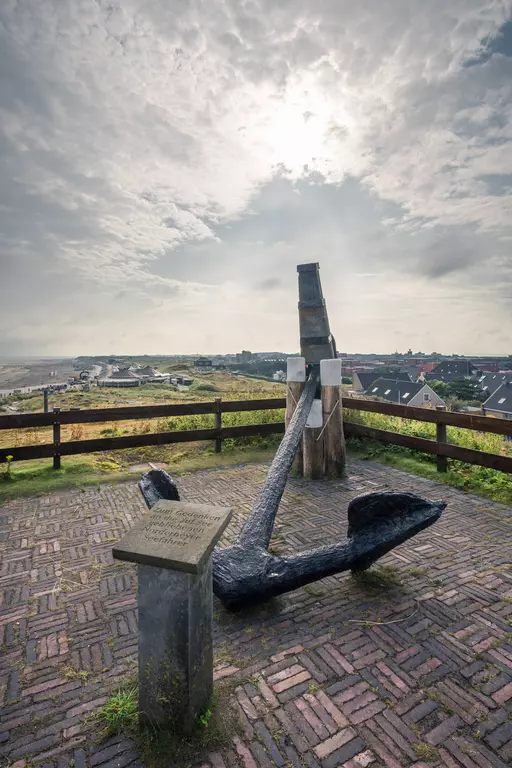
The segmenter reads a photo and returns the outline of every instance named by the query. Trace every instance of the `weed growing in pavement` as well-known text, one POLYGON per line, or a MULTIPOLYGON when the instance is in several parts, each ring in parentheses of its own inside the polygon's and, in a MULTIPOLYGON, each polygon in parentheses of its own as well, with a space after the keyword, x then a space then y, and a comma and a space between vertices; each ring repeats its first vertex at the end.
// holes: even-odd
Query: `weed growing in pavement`
POLYGON ((210 708, 198 716, 196 728, 192 733, 185 735, 178 732, 170 721, 167 727, 159 729, 149 727, 140 728, 138 720, 138 687, 132 678, 116 689, 104 706, 95 713, 89 722, 96 722, 102 727, 101 736, 103 740, 115 734, 124 733, 134 739, 140 751, 141 761, 148 768, 170 768, 183 765, 196 764, 201 756, 226 746, 240 730, 240 721, 234 708, 231 699, 235 684, 222 682, 214 683, 214 691, 210 708))

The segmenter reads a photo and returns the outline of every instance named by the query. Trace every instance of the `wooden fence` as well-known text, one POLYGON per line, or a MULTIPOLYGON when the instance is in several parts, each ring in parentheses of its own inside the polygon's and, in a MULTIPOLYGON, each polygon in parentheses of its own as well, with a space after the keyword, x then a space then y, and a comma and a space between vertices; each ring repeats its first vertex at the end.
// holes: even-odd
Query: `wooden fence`
MULTIPOLYGON (((53 441, 49 443, 0 449, 0 462, 6 462, 9 455, 15 461, 53 457, 53 467, 59 469, 61 456, 175 443, 214 440, 217 452, 221 450, 223 439, 284 433, 284 422, 278 422, 233 426, 222 426, 222 413, 285 409, 286 398, 233 401, 224 401, 218 398, 212 402, 122 407, 80 411, 76 410, 62 411, 57 407, 51 412, 0 416, 0 430, 24 429, 34 427, 53 427, 53 441), (61 425, 162 418, 211 414, 215 416, 214 428, 184 430, 61 442, 61 425)), ((382 430, 344 420, 345 434, 350 437, 368 438, 386 444, 394 444, 437 456, 438 471, 446 471, 448 458, 512 473, 512 457, 490 453, 447 443, 447 426, 451 426, 512 437, 512 421, 469 414, 463 414, 354 398, 343 398, 344 409, 358 410, 436 424, 436 440, 382 430)))

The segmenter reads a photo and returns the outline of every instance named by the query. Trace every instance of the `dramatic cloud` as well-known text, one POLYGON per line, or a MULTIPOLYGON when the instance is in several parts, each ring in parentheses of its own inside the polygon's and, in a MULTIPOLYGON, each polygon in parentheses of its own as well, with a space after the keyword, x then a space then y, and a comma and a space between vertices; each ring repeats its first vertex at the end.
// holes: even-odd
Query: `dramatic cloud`
POLYGON ((85 0, 2 0, 0 7, 0 291, 3 326, 0 353, 177 352, 297 348, 295 265, 305 261, 320 261, 332 325, 340 349, 385 350, 407 347, 476 353, 510 352, 512 295, 512 2, 508 0, 389 0, 319 0, 85 0))

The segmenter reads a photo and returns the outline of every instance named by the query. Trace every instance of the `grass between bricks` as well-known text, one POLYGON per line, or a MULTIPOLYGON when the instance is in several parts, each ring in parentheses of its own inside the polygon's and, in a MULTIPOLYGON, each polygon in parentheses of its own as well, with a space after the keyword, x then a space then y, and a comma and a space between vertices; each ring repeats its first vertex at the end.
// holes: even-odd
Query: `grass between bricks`
POLYGON ((436 762, 439 758, 439 754, 437 749, 427 743, 423 742, 413 743, 412 747, 417 757, 422 760, 428 762, 436 762))
POLYGON ((101 740, 120 733, 133 738, 140 752, 141 760, 147 768, 169 768, 198 763, 207 753, 226 747, 241 730, 241 724, 232 702, 232 694, 237 684, 224 681, 215 682, 210 708, 198 717, 196 729, 190 734, 184 735, 176 731, 170 722, 167 729, 138 728, 138 686, 135 678, 131 678, 117 688, 103 707, 95 713, 91 719, 102 727, 101 740))
POLYGON ((378 591, 400 585, 403 581, 402 576, 397 568, 392 565, 379 565, 366 570, 352 572, 353 577, 359 585, 365 588, 378 591))

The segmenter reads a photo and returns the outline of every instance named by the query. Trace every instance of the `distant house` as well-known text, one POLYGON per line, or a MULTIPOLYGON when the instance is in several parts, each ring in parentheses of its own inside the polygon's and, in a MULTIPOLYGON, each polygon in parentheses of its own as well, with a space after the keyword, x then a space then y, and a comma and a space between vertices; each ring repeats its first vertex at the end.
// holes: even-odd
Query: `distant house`
POLYGON ((145 366, 145 367, 137 369, 133 372, 138 376, 144 378, 153 377, 157 377, 161 375, 158 370, 150 366, 145 366))
POLYGON ((492 395, 503 383, 512 382, 512 372, 510 373, 486 373, 481 375, 478 381, 483 392, 487 395, 492 395))
POLYGON ((447 383, 459 378, 468 378, 476 375, 476 369, 471 361, 467 360, 455 360, 445 360, 437 364, 430 373, 424 373, 424 381, 438 380, 447 383))
POLYGON ((119 369, 111 373, 112 374, 107 378, 116 380, 125 379, 138 379, 137 374, 133 371, 127 368, 122 368, 124 369, 119 369))
POLYGON ((185 386, 189 386, 193 383, 193 379, 192 379, 187 376, 182 374, 179 374, 171 378, 171 383, 175 385, 185 386))
POLYGON ((499 418, 512 419, 512 382, 508 381, 500 385, 500 387, 482 404, 482 413, 485 415, 491 415, 499 418))
POLYGON ((408 375, 413 382, 417 381, 421 374, 422 374, 423 370, 421 365, 411 365, 404 368, 404 373, 408 375))
MULTIPOLYGON (((354 372, 353 377, 353 389, 358 392, 362 393, 367 392, 377 379, 382 378, 383 374, 377 370, 372 372, 354 372)), ((413 381, 408 373, 399 373, 392 376, 393 380, 407 382, 413 381)))
POLYGON ((415 383, 411 382, 406 382, 389 379, 380 378, 375 381, 366 392, 368 396, 380 398, 394 403, 415 406, 436 405, 445 405, 444 401, 439 397, 429 385, 422 382, 415 383))
POLYGON ((141 385, 142 381, 134 372, 126 368, 122 369, 115 370, 108 378, 98 380, 98 386, 109 387, 133 387, 141 385))
POLYGON ((204 357, 200 357, 194 361, 194 367, 199 370, 203 370, 210 371, 213 369, 213 362, 211 359, 204 357))
POLYGON ((250 351, 246 350, 242 350, 242 352, 240 353, 236 353, 236 362, 239 363, 245 363, 249 362, 253 359, 254 355, 250 351))

